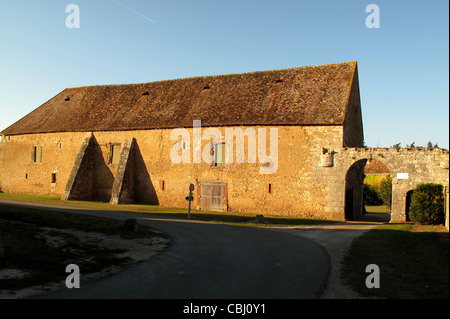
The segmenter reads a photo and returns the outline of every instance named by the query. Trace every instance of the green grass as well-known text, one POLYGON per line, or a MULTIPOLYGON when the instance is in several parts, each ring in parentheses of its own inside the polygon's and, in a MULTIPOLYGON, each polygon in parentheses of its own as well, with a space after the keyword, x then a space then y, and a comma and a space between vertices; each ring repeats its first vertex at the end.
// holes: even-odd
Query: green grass
POLYGON ((100 271, 112 265, 127 267, 132 261, 128 258, 116 256, 123 250, 105 248, 96 241, 88 242, 80 242, 79 238, 61 230, 67 229, 115 235, 119 235, 125 239, 148 238, 156 234, 149 229, 141 227, 138 232, 128 232, 124 230, 121 222, 112 220, 51 211, 40 210, 9 206, 0 206, 0 238, 4 248, 4 255, 0 260, 0 269, 19 269, 29 274, 24 278, 18 279, 0 279, 0 289, 19 289, 31 286, 61 281, 66 277, 65 268, 68 264, 76 263, 83 270, 83 274, 88 274, 100 271), (41 235, 45 231, 55 236, 66 239, 66 243, 60 246, 49 245, 41 235))
POLYGON ((439 234, 433 231, 421 232, 416 231, 418 226, 410 224, 385 224, 372 229, 356 239, 353 243, 347 255, 343 260, 342 279, 364 297, 406 299, 422 299, 449 298, 449 263, 448 234, 443 233, 439 234), (370 264, 375 264, 379 266, 380 272, 380 288, 366 288, 365 281, 369 273, 365 272, 366 266, 370 264), (447 236, 447 246, 443 243, 439 236, 447 236))
POLYGON ((366 205, 365 208, 367 213, 386 213, 390 214, 390 211, 388 207, 384 205, 374 206, 366 205))
MULTIPOLYGON (((58 205, 72 207, 78 207, 116 211, 124 211, 169 216, 174 218, 187 219, 187 208, 179 208, 154 205, 132 204, 128 204, 112 205, 108 203, 101 202, 81 201, 63 201, 58 197, 41 196, 17 194, 12 194, 0 193, 0 199, 7 199, 58 205)), ((224 223, 233 225, 248 226, 283 227, 320 225, 336 223, 336 221, 329 220, 305 218, 264 214, 266 224, 260 224, 248 223, 248 221, 254 220, 256 214, 243 212, 224 212, 208 211, 191 209, 190 219, 197 220, 224 223)))

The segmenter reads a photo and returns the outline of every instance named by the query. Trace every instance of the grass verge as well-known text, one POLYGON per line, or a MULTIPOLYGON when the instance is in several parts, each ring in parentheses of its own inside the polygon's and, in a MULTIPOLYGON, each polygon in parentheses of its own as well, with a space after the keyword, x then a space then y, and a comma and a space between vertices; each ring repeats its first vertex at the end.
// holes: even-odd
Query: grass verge
MULTIPOLYGON (((112 205, 108 203, 101 202, 81 201, 63 201, 58 197, 41 196, 17 194, 12 194, 0 193, 0 199, 15 200, 57 205, 71 207, 79 207, 115 211, 124 211, 160 215, 185 219, 187 216, 187 208, 183 208, 167 207, 155 205, 129 204, 112 205)), ((223 212, 196 210, 192 208, 190 218, 194 220, 208 221, 235 225, 275 227, 284 227, 320 225, 336 223, 336 221, 328 220, 275 215, 264 214, 265 224, 248 223, 248 221, 254 220, 256 213, 234 212, 223 212)))
POLYGON ((343 261, 342 272, 342 279, 361 295, 365 297, 397 299, 449 299, 449 263, 448 232, 436 232, 437 228, 416 226, 412 224, 384 224, 367 232, 355 240, 343 261), (367 288, 365 282, 370 273, 365 272, 366 266, 370 264, 377 264, 380 270, 380 288, 367 288))

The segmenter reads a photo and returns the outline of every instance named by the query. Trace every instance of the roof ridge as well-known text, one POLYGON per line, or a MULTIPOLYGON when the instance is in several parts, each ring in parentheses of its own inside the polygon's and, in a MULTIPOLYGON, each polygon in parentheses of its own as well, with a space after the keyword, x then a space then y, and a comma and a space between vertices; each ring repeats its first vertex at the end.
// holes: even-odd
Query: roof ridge
POLYGON ((356 62, 341 62, 329 64, 221 75, 201 76, 131 84, 108 84, 67 88, 1 132, 5 135, 32 133, 72 131, 114 131, 134 129, 158 129, 191 126, 193 119, 202 119, 202 126, 228 126, 238 123, 245 126, 262 125, 343 125, 349 92, 355 75, 356 62))
POLYGON ((169 79, 159 80, 147 82, 132 83, 110 84, 103 84, 89 85, 73 87, 66 88, 65 90, 75 89, 79 89, 91 87, 106 87, 133 86, 149 84, 156 83, 160 83, 176 81, 188 80, 206 78, 214 78, 232 76, 246 75, 259 74, 273 72, 280 72, 292 70, 297 70, 311 68, 318 68, 330 66, 334 66, 346 64, 356 64, 358 61, 348 61, 346 62, 342 62, 323 64, 302 66, 298 67, 284 68, 253 71, 234 73, 221 74, 207 75, 202 75, 189 77, 185 77, 169 79))

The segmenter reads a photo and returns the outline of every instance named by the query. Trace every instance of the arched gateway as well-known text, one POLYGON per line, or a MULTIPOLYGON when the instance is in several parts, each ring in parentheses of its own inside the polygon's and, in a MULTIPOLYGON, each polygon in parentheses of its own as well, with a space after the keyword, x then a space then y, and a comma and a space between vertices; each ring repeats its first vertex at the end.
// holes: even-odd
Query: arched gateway
POLYGON ((441 184, 448 189, 449 183, 449 151, 441 149, 427 149, 421 148, 407 149, 385 148, 344 148, 334 152, 334 159, 336 174, 340 174, 340 178, 343 184, 342 191, 336 190, 341 199, 341 210, 345 212, 345 219, 349 220, 358 219, 361 215, 363 206, 362 197, 362 189, 364 177, 364 167, 367 161, 378 160, 387 166, 390 172, 393 182, 392 189, 392 199, 391 222, 403 222, 407 221, 407 207, 406 202, 408 197, 408 193, 420 183, 432 183, 441 184))

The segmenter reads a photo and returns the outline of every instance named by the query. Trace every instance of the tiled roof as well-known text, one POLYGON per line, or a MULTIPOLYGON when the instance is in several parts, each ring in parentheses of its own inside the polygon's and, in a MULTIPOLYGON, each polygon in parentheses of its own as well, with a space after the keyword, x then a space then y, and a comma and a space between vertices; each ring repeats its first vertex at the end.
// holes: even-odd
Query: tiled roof
POLYGON ((353 79, 357 70, 356 62, 340 63, 278 70, 215 76, 206 76, 128 85, 103 85, 72 88, 66 89, 3 131, 4 135, 57 132, 82 131, 101 131, 192 127, 193 120, 201 120, 202 126, 303 125, 342 125, 344 120, 353 79))

